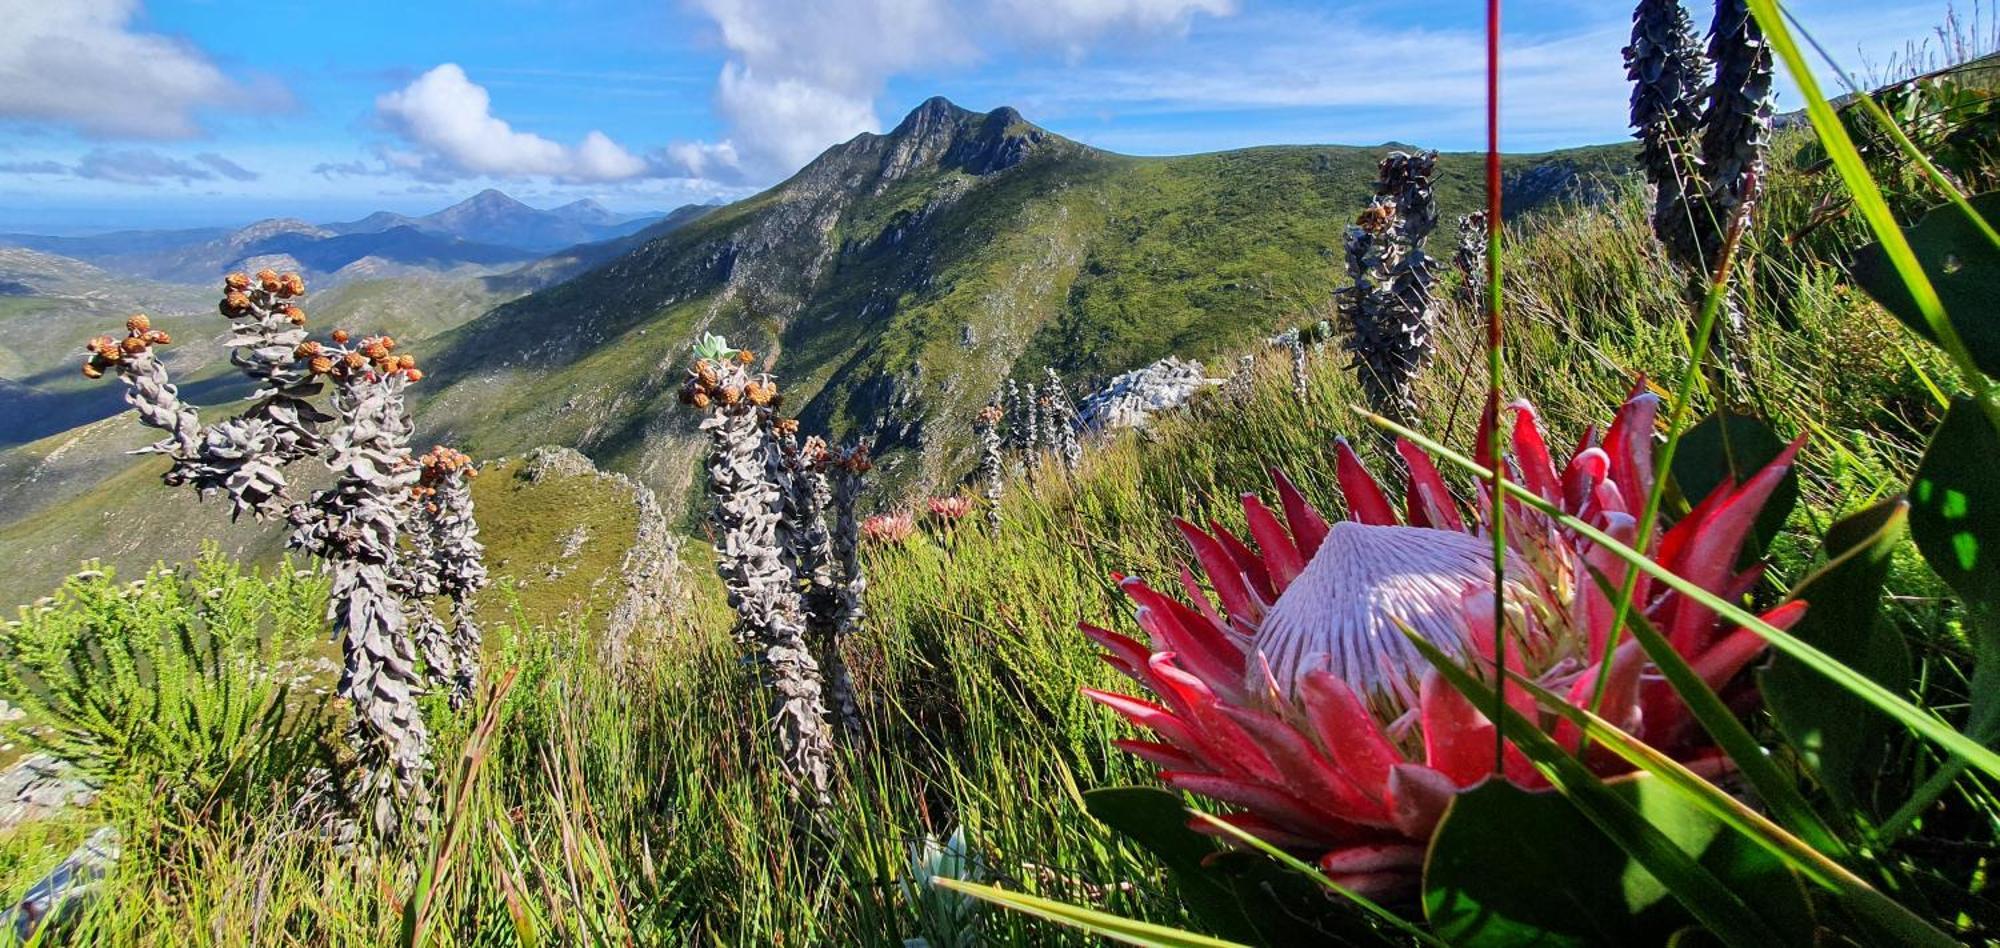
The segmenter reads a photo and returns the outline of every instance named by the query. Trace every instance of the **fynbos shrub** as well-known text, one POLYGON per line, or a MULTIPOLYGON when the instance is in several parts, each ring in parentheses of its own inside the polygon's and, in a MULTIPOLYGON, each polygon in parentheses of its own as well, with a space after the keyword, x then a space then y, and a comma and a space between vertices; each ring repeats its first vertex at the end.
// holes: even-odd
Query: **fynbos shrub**
POLYGON ((463 599, 485 582, 469 495, 459 486, 439 489, 434 522, 417 489, 423 474, 409 449, 410 421, 403 398, 407 386, 423 378, 412 357, 395 354, 396 342, 385 335, 354 340, 341 329, 324 341, 310 340, 300 303, 305 287, 299 276, 265 270, 256 275, 230 274, 218 309, 232 323, 231 362, 260 385, 250 406, 237 416, 203 426, 195 409, 185 404, 153 350, 172 341, 143 315, 128 319, 125 338, 99 337, 88 345, 87 377, 115 370, 142 423, 168 434, 145 450, 171 459, 164 483, 191 486, 202 496, 229 495, 232 517, 282 518, 293 528, 287 544, 322 559, 332 579, 328 616, 343 647, 344 666, 338 691, 354 708, 350 734, 359 776, 357 792, 377 832, 390 833, 405 819, 420 827, 428 822, 429 736, 415 699, 422 689, 409 613, 416 612, 422 632, 436 623, 426 599, 440 592, 453 598, 461 635, 475 635, 463 599), (335 473, 334 484, 302 500, 289 495, 285 467, 305 457, 319 457, 335 473), (332 415, 311 401, 330 385, 332 415), (420 525, 405 537, 404 523, 420 525))
POLYGON ((779 403, 777 386, 767 376, 749 374, 750 353, 730 349, 720 337, 708 336, 698 348, 681 393, 682 402, 706 413, 700 427, 709 436, 708 487, 714 503, 711 513, 718 556, 717 567, 737 616, 735 635, 739 643, 753 652, 772 703, 773 724, 794 795, 812 810, 826 804, 835 756, 824 704, 821 670, 808 645, 802 596, 780 531, 787 509, 785 465, 770 430, 769 415, 779 403))
POLYGON ((1435 350, 1433 287, 1436 269, 1423 247, 1437 220, 1437 206, 1431 187, 1437 155, 1392 152, 1381 163, 1374 201, 1346 231, 1345 253, 1352 284, 1339 293, 1339 307, 1350 334, 1347 343, 1365 395, 1374 411, 1404 424, 1412 424, 1417 413, 1415 382, 1435 350))

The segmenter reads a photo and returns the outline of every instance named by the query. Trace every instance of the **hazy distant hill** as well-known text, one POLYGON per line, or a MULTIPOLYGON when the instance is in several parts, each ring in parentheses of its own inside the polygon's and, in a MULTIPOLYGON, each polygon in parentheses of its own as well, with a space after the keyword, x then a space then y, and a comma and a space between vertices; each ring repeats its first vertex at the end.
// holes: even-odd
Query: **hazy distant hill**
POLYGON ((321 225, 285 218, 260 221, 238 230, 207 228, 171 231, 128 231, 85 237, 52 237, 22 234, 0 234, 0 244, 73 258, 124 277, 206 285, 230 269, 299 269, 323 284, 353 279, 472 269, 488 272, 512 268, 573 245, 611 241, 642 231, 662 219, 659 214, 618 215, 587 198, 547 210, 533 208, 491 189, 421 218, 381 211, 356 221, 321 225))

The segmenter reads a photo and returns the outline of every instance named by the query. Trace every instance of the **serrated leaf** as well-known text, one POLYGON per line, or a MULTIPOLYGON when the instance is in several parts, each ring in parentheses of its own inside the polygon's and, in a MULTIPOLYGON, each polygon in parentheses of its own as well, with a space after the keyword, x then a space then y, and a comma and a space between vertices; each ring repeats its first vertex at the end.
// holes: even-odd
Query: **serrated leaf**
MULTIPOLYGON (((1930 210, 1918 224, 1903 230, 1923 271, 1934 286, 1952 326, 1977 366, 1988 375, 2000 377, 2000 251, 1958 207, 1944 206, 1930 210)), ((1852 269, 1855 282, 1921 337, 1938 343, 1908 287, 1889 260, 1881 244, 1872 243, 1857 251, 1852 269)), ((2000 220, 2000 191, 1970 198, 1972 208, 1989 221, 2000 220)))

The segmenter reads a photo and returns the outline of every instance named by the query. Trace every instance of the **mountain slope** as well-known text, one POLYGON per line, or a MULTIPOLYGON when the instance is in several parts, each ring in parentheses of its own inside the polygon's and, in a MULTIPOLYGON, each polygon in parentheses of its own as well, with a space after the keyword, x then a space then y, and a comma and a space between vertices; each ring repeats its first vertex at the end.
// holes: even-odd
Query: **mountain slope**
MULTIPOLYGON (((869 440, 880 459, 882 498, 954 485, 971 466, 970 417, 1006 376, 1029 377, 1054 364, 1079 388, 1170 353, 1212 359, 1301 320, 1344 280, 1337 255, 1343 230, 1368 200, 1383 147, 1281 146, 1185 157, 1137 158, 1095 150, 1035 127, 1010 108, 973 114, 938 98, 924 104, 888 134, 860 136, 832 149, 772 190, 609 249, 623 253, 573 278, 464 321, 440 320, 414 348, 428 375, 413 391, 419 442, 449 440, 481 457, 518 456, 544 443, 570 446, 653 487, 671 517, 694 506, 701 446, 691 413, 674 402, 692 339, 710 330, 758 352, 810 429, 869 440)), ((155 510, 145 521, 195 538, 214 528, 215 514, 137 474, 114 452, 144 439, 127 418, 60 432, 0 453, 0 551, 0 596, 21 596, 95 544, 94 525, 126 508, 155 510)), ((1630 147, 1508 158, 1513 208, 1589 194, 1592 180, 1626 173, 1630 147)), ((410 302, 421 315, 433 281, 372 281, 367 297, 348 287, 307 300, 316 328, 374 328, 387 303, 410 302)), ((1452 221, 1477 200, 1479 157, 1445 155, 1437 188, 1446 223, 1433 249, 1446 253, 1452 221)), ((505 278, 486 278, 445 309, 464 318, 505 278)), ((185 327, 198 336, 214 319, 185 327)), ((157 458, 136 462, 157 474, 157 458)))
MULTIPOLYGON (((809 427, 870 440, 893 483, 930 488, 952 482, 968 467, 966 420, 1006 376, 1036 374, 1047 363, 1083 385, 1171 353, 1207 358, 1298 320, 1343 280, 1337 258, 1343 229, 1368 200, 1382 148, 1287 146, 1172 158, 1134 158, 1091 149, 1037 128, 1010 108, 979 115, 933 98, 886 135, 864 135, 832 149, 771 191, 713 212, 589 273, 505 306, 451 334, 426 386, 423 421, 485 453, 511 452, 548 439, 578 446, 603 463, 638 473, 669 497, 691 490, 691 420, 672 403, 688 344, 701 332, 717 332, 762 354, 809 427)), ((1508 159, 1508 173, 1542 201, 1576 195, 1592 174, 1623 174, 1630 149, 1618 147, 1508 159)), ((1446 221, 1472 208, 1477 190, 1476 157, 1447 155, 1437 189, 1446 221)))

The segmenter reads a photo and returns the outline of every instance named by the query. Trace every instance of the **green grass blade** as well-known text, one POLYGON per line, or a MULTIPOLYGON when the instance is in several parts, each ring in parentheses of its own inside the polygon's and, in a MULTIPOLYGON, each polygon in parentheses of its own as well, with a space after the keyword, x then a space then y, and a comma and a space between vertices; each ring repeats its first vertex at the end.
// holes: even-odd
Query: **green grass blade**
MULTIPOLYGON (((1849 848, 1815 812, 1791 779, 1777 768, 1741 721, 1646 618, 1636 610, 1630 617, 1632 635, 1708 734, 1728 756, 1783 825, 1806 840, 1815 849, 1841 859, 1849 854, 1849 848)), ((1592 577, 1608 597, 1616 592, 1606 578, 1592 570, 1592 577)))
MULTIPOLYGON (((1586 522, 1571 515, 1510 480, 1500 482, 1506 495, 1547 515, 1728 620, 1765 638, 1772 646, 1831 679, 1933 743, 1990 776, 2000 777, 2000 755, 1802 640, 1772 626, 1738 606, 1708 592, 1586 522)), ((1484 466, 1428 437, 1357 406, 1356 413, 1484 480, 1492 475, 1484 466)))
MULTIPOLYGON (((1734 828, 1813 881, 1837 894, 1850 909, 1879 925, 1900 944, 1947 947, 1958 943, 1821 852, 1707 781, 1683 765, 1599 717, 1520 675, 1511 677, 1545 707, 1581 728, 1599 744, 1679 791, 1704 810, 1734 828)), ((1635 635, 1658 635, 1647 626, 1634 625, 1635 635)))
POLYGON ((1015 911, 1079 929, 1120 943, 1155 948, 1246 948, 1240 944, 1154 924, 1125 919, 1111 914, 1058 901, 944 877, 937 877, 932 880, 933 885, 963 894, 1015 911))
POLYGON ((1190 815, 1228 836, 1267 855, 1331 892, 1357 904, 1367 912, 1421 943, 1443 947, 1446 943, 1401 916, 1360 894, 1340 885, 1312 866, 1235 825, 1199 810, 1187 809, 1190 815))
MULTIPOLYGON (((1786 943, 1738 895, 1609 789, 1579 761, 1512 707, 1500 704, 1508 739, 1601 831, 1657 879, 1691 913, 1718 938, 1731 945, 1766 946, 1786 943)), ((1404 627, 1404 633, 1444 680, 1479 708, 1492 707, 1497 693, 1424 638, 1404 627)))

